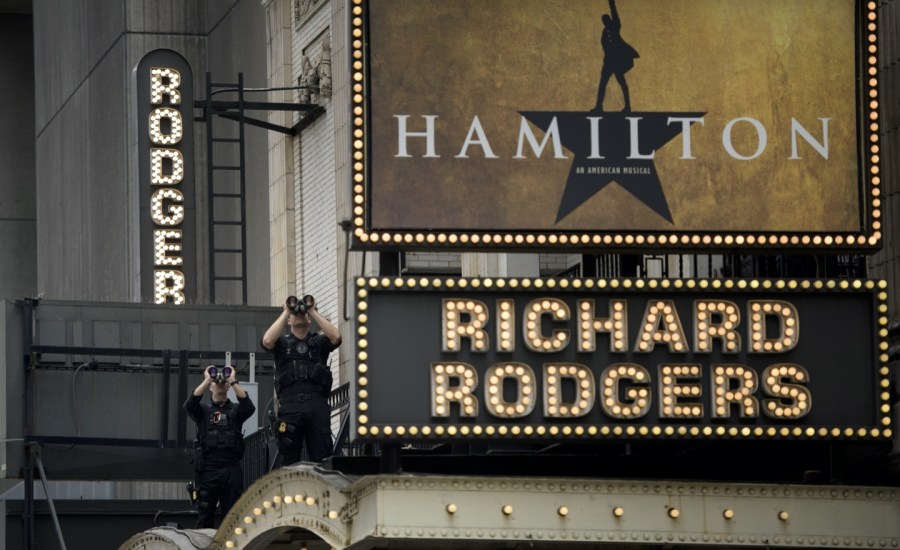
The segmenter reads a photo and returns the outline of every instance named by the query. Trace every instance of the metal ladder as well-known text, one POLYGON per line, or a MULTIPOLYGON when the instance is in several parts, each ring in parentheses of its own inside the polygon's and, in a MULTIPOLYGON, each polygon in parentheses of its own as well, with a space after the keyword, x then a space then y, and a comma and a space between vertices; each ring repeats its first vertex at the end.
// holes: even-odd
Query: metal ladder
POLYGON ((209 285, 210 301, 215 305, 220 283, 240 283, 242 304, 247 304, 247 259, 245 145, 245 104, 243 74, 239 73, 237 83, 213 83, 211 73, 207 73, 205 114, 206 128, 209 285), (227 136, 217 135, 213 115, 237 121, 237 137, 232 129, 227 136), (213 101, 213 96, 224 93, 237 94, 237 101, 213 101), (237 144, 236 158, 233 150, 228 154, 217 150, 218 144, 237 144), (226 228, 237 228, 240 235, 235 235, 226 228), (237 263, 239 267, 236 273, 234 267, 237 263), (233 177, 236 172, 238 181, 233 177), (219 152, 223 158, 220 162, 219 152))
POLYGON ((325 112, 324 107, 315 104, 286 102, 247 101, 246 94, 299 89, 304 87, 262 88, 244 88, 243 73, 238 73, 238 83, 213 83, 211 72, 206 74, 206 99, 194 100, 195 108, 203 110, 203 116, 194 119, 206 123, 208 236, 209 286, 210 303, 215 304, 220 290, 226 289, 221 285, 240 283, 241 304, 246 305, 248 301, 247 260, 245 145, 245 126, 250 125, 292 136, 296 136, 325 112), (248 116, 246 110, 277 111, 294 111, 302 114, 293 127, 282 126, 248 116), (233 128, 229 135, 216 135, 215 117, 237 122, 236 137, 233 128), (238 148, 237 155, 221 155, 233 164, 219 164, 217 145, 236 144, 238 148), (216 99, 215 95, 234 94, 231 99, 216 99), (239 234, 227 234, 228 228, 238 228, 239 234), (237 174, 237 181, 226 176, 237 174))

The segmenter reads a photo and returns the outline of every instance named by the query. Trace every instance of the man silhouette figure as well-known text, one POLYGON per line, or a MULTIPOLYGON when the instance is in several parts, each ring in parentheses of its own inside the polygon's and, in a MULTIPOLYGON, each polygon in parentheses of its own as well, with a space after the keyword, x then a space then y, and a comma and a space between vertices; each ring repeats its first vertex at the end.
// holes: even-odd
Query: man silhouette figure
POLYGON ((614 0, 609 0, 611 14, 603 14, 601 18, 604 26, 601 38, 601 44, 604 54, 604 59, 601 74, 595 111, 602 111, 605 93, 610 77, 614 75, 621 88, 624 98, 624 112, 631 112, 629 89, 624 74, 634 66, 634 59, 639 57, 638 52, 621 38, 621 21, 618 15, 614 0))

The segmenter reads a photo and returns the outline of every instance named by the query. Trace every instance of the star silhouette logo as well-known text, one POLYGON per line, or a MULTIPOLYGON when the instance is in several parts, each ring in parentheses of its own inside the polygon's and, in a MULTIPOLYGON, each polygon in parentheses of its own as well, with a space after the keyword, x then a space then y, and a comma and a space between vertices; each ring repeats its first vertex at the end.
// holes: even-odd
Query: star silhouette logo
POLYGON ((595 111, 583 112, 561 112, 547 111, 519 112, 522 116, 544 132, 556 131, 563 146, 575 155, 556 217, 558 223, 597 193, 612 183, 617 184, 670 223, 674 223, 654 161, 655 152, 684 132, 686 128, 707 113, 700 112, 626 112, 608 113, 595 111))

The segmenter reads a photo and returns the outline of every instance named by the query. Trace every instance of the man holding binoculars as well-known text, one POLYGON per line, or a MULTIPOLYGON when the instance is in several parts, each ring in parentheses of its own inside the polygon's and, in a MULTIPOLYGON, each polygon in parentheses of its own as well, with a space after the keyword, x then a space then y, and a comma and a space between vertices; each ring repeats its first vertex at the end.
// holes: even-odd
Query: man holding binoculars
POLYGON ((275 367, 276 415, 275 434, 279 441, 279 455, 278 466, 291 464, 300 460, 304 444, 310 461, 319 462, 332 453, 332 440, 330 422, 331 411, 327 401, 332 385, 332 375, 327 363, 329 353, 338 347, 342 340, 339 330, 318 312, 314 298, 308 294, 301 300, 291 295, 285 302, 281 314, 262 337, 261 346, 274 355, 275 367), (321 332, 314 333, 309 330, 312 320, 320 327, 321 332), (285 333, 285 325, 290 329, 285 333))
POLYGON ((242 425, 255 411, 255 407, 245 390, 241 388, 235 377, 235 370, 230 366, 218 367, 211 365, 204 370, 204 378, 182 406, 197 425, 195 468, 197 479, 195 488, 198 507, 197 528, 213 528, 216 506, 220 505, 224 515, 239 498, 243 490, 243 475, 239 462, 244 452, 242 425), (239 401, 236 405, 227 398, 228 388, 233 390, 239 401), (211 402, 201 404, 201 400, 208 387, 211 394, 211 402))

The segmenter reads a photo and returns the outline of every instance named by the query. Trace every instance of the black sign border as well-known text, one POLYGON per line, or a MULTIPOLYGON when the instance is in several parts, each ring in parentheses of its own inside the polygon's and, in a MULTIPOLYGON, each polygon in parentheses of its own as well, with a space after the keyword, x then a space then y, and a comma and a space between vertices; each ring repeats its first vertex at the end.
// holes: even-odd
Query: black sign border
POLYGON ((150 140, 149 129, 149 115, 156 107, 172 107, 167 103, 153 105, 150 101, 150 71, 155 66, 173 68, 181 73, 180 89, 182 100, 178 110, 182 113, 183 137, 177 148, 182 154, 184 162, 184 175, 177 187, 184 197, 185 220, 176 228, 182 231, 181 250, 182 265, 167 268, 182 273, 187 281, 183 292, 186 304, 197 300, 197 261, 194 144, 194 122, 192 106, 194 89, 193 70, 186 58, 179 52, 164 48, 150 51, 141 57, 132 74, 137 104, 137 124, 138 182, 139 198, 141 298, 144 302, 155 303, 155 273, 166 268, 155 266, 154 251, 154 230, 164 228, 156 225, 151 218, 150 203, 153 192, 159 188, 173 186, 155 186, 150 183, 150 151, 154 147, 150 140))
POLYGON ((372 225, 371 187, 372 183, 369 149, 370 108, 369 83, 369 0, 353 0, 349 12, 351 39, 351 122, 353 130, 351 142, 352 250, 517 251, 590 252, 602 247, 605 251, 644 253, 672 250, 713 252, 738 250, 747 252, 812 251, 819 253, 853 252, 871 254, 881 249, 883 220, 879 132, 881 97, 879 88, 877 3, 869 0, 855 0, 856 30, 857 119, 859 168, 858 181, 861 224, 859 232, 780 232, 774 231, 720 232, 638 231, 518 231, 459 228, 446 230, 376 227, 372 225))
POLYGON ((862 279, 789 279, 576 279, 400 277, 373 277, 356 279, 356 353, 354 374, 351 378, 351 393, 356 399, 351 417, 351 439, 382 442, 500 440, 542 441, 697 440, 767 440, 890 441, 892 437, 891 365, 888 353, 888 284, 886 280, 862 279), (657 424, 652 426, 622 423, 612 426, 575 426, 568 424, 544 424, 539 427, 498 424, 438 424, 401 426, 368 422, 368 383, 368 296, 370 291, 393 292, 417 292, 441 290, 496 290, 502 288, 517 291, 556 292, 563 293, 590 290, 613 290, 620 292, 655 290, 682 292, 726 293, 730 291, 776 293, 789 294, 796 291, 831 293, 846 292, 871 294, 877 319, 877 375, 875 425, 841 426, 794 426, 769 427, 657 424))

